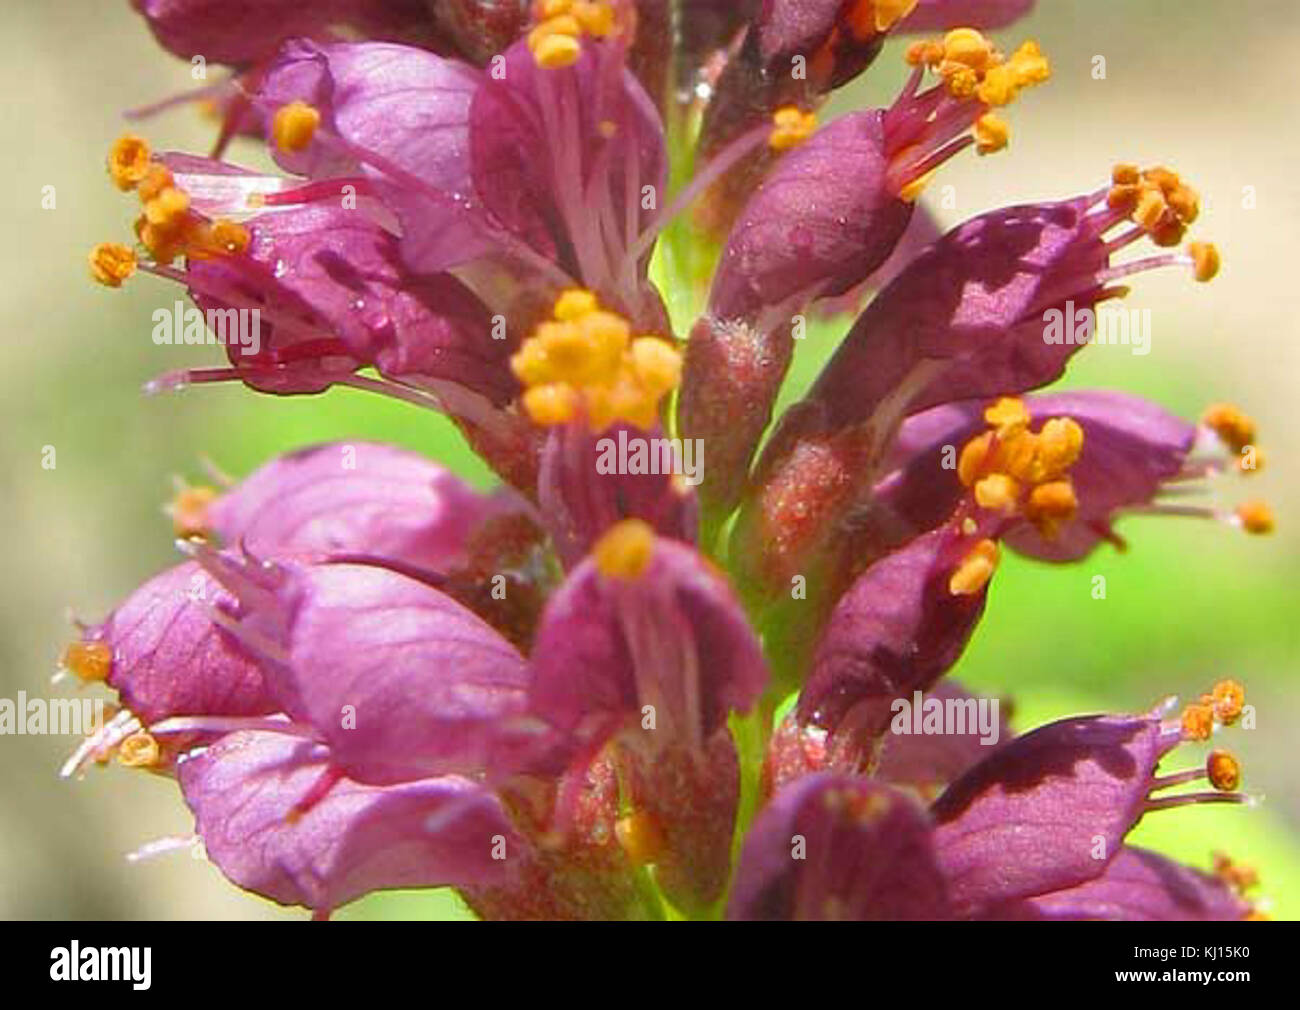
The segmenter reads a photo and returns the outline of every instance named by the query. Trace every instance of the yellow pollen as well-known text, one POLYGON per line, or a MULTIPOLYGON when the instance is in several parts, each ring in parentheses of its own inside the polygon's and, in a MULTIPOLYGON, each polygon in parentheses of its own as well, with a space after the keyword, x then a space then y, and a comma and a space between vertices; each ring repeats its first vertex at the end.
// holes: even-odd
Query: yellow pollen
POLYGON ((189 211, 190 199, 186 191, 173 187, 168 187, 145 204, 145 217, 148 223, 156 228, 167 230, 174 229, 183 222, 189 211))
MULTIPOLYGON (((990 108, 1009 105, 1021 92, 1050 78, 1050 65, 1035 41, 1025 41, 1008 59, 982 33, 972 28, 962 27, 949 31, 942 40, 913 43, 906 51, 905 60, 909 65, 926 67, 938 74, 950 96, 960 100, 973 99, 990 108)), ((993 128, 986 124, 984 132, 987 137, 993 128)), ((1004 136, 998 147, 1006 145, 1004 136)))
POLYGON ((90 272, 95 281, 108 287, 117 288, 134 273, 137 263, 135 254, 129 247, 116 243, 101 243, 93 248, 89 255, 90 272))
POLYGON ((1208 779, 1216 790, 1227 792, 1238 790, 1242 780, 1242 773, 1240 763, 1230 752, 1217 748, 1208 755, 1206 763, 1206 771, 1208 779))
POLYGON ((551 34, 543 37, 531 48, 537 65, 544 69, 559 69, 575 65, 581 54, 581 46, 577 39, 571 36, 562 34, 551 34))
POLYGON ((1181 716, 1180 723, 1183 737, 1189 740, 1201 742, 1210 739, 1215 723, 1214 710, 1212 706, 1204 703, 1196 703, 1186 707, 1181 716))
POLYGON ((1211 691, 1210 702, 1219 721, 1226 725, 1231 725, 1241 716, 1245 702, 1245 688, 1237 682, 1230 679, 1226 679, 1215 684, 1211 691))
POLYGON ((244 252, 249 245, 250 237, 248 230, 243 226, 233 222, 219 219, 213 223, 207 233, 208 245, 221 254, 236 254, 244 252))
POLYGON ((171 171, 164 165, 160 163, 152 163, 139 183, 136 190, 142 202, 147 202, 154 199, 175 183, 171 171))
POLYGON ((1005 120, 993 113, 989 113, 976 120, 974 131, 978 154, 987 154, 996 152, 1006 147, 1010 136, 1010 127, 1005 120))
POLYGON ((301 100, 294 100, 278 109, 273 117, 271 134, 274 143, 280 150, 293 153, 303 152, 313 140, 321 119, 320 112, 313 106, 301 100))
POLYGON ((802 144, 812 136, 817 127, 817 118, 815 113, 805 112, 794 106, 786 106, 773 113, 773 128, 769 136, 768 143, 770 148, 777 151, 789 150, 802 144))
POLYGON ((985 587, 995 571, 999 560, 999 550, 997 545, 992 539, 983 539, 977 543, 963 559, 951 576, 949 582, 949 590, 952 595, 975 595, 985 587))
POLYGON ((1025 510, 1026 518, 1037 526, 1046 535, 1052 535, 1059 524, 1073 519, 1078 510, 1078 501, 1071 483, 1067 480, 1057 480, 1038 485, 1031 491, 1025 510))
POLYGON ((614 34, 618 28, 614 8, 604 0, 545 0, 535 6, 539 22, 528 34, 527 43, 537 65, 544 69, 558 69, 571 66, 581 57, 583 37, 604 38, 614 34))
MULTIPOLYGON (((1176 173, 1164 167, 1157 167, 1141 171, 1133 164, 1121 163, 1114 166, 1111 173, 1112 185, 1107 197, 1108 207, 1124 213, 1150 235, 1157 245, 1166 247, 1180 244, 1188 225, 1195 221, 1199 213, 1199 197, 1195 190, 1184 183, 1176 173)), ((1217 268, 1217 255, 1209 252, 1196 253, 1189 249, 1197 268, 1198 279, 1209 280, 1217 268)))
POLYGON ((1015 480, 1006 474, 994 473, 978 481, 974 486, 975 499, 982 508, 1010 512, 1015 510, 1020 491, 1020 487, 1015 480))
POLYGON ((183 539, 202 538, 208 536, 207 507, 218 497, 217 490, 207 486, 185 487, 177 493, 167 510, 173 521, 173 529, 176 536, 183 539))
POLYGON ((1065 473, 1077 460, 1081 453, 1084 439, 1083 429, 1074 419, 1067 417, 1049 419, 1042 427, 1038 435, 1037 456, 1043 480, 1049 480, 1065 473))
POLYGON ((984 411, 984 419, 990 426, 995 428, 999 438, 1005 438, 1015 431, 1026 428, 1030 422, 1030 415, 1023 401, 1017 398, 1005 397, 998 400, 984 411))
POLYGON ((1266 502, 1258 500, 1240 504, 1236 510, 1236 515, 1240 522, 1242 527, 1247 533, 1261 535, 1272 533, 1275 528, 1275 521, 1272 509, 1266 502))
POLYGON ((993 437, 993 432, 986 432, 968 441, 963 448, 958 461, 958 476, 963 486, 969 487, 973 485, 979 473, 983 468, 989 453, 993 437))
POLYGON ((619 521, 601 536, 592 548, 592 556, 597 570, 606 577, 630 580, 640 577, 650 564, 653 556, 655 541, 655 533, 648 523, 639 519, 632 518, 619 521))
POLYGON ((1238 453, 1245 447, 1254 443, 1257 436, 1257 429, 1254 420, 1234 405, 1226 403, 1216 403, 1207 408, 1202 417, 1202 423, 1212 431, 1231 450, 1238 453))
POLYGON ((655 863, 663 852, 665 841, 657 819, 653 815, 643 812, 636 812, 617 820, 615 827, 616 835, 621 846, 634 865, 646 865, 655 863))
POLYGON ((107 161, 108 170, 114 184, 122 191, 129 191, 137 186, 149 171, 151 163, 151 151, 146 141, 136 135, 126 134, 121 137, 111 146, 107 161))
POLYGON ((1193 262, 1195 279, 1202 283, 1210 281, 1218 274, 1221 264, 1220 254, 1214 244, 1195 241, 1188 244, 1187 251, 1193 262))
POLYGON ((633 337, 629 323, 619 315, 600 308, 596 296, 588 291, 576 289, 563 292, 555 303, 552 320, 541 323, 510 360, 513 372, 526 388, 523 399, 525 409, 536 424, 547 426, 566 423, 576 418, 582 408, 592 429, 600 431, 621 420, 647 429, 655 426, 660 401, 681 382, 681 355, 669 342, 653 336, 633 337))
POLYGON ((62 661, 62 666, 82 680, 88 682, 100 682, 105 680, 111 671, 112 663, 112 651, 106 643, 95 641, 71 643, 65 651, 62 661))
POLYGON ((160 749, 156 739, 147 732, 139 731, 126 738, 119 746, 118 755, 118 762, 126 767, 153 767, 160 763, 160 749))
POLYGON ((1254 868, 1248 865, 1236 862, 1223 852, 1215 852, 1213 856, 1213 873, 1221 880, 1240 894, 1259 884, 1259 874, 1254 868))
POLYGON ((921 176, 902 187, 898 194, 899 199, 907 203, 914 203, 929 184, 934 175, 934 170, 921 176))

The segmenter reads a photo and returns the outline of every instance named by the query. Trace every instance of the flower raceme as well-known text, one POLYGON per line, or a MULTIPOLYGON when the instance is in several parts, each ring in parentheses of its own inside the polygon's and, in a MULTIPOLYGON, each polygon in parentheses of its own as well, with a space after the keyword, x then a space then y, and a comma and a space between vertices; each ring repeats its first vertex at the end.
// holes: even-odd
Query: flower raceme
POLYGON ((1035 42, 1001 50, 979 29, 1014 21, 1030 4, 871 0, 680 5, 681 33, 655 0, 542 0, 529 4, 263 3, 257 31, 216 16, 210 3, 135 4, 166 49, 227 64, 233 76, 205 93, 224 115, 212 157, 157 151, 131 133, 110 149, 110 181, 141 200, 134 245, 103 243, 89 257, 93 279, 114 289, 141 273, 182 285, 201 310, 258 309, 268 331, 254 352, 161 376, 152 391, 227 380, 276 396, 354 387, 448 414, 505 484, 484 494, 420 455, 369 442, 318 445, 277 458, 243 479, 180 487, 167 510, 183 561, 140 586, 102 621, 81 623, 62 663, 76 682, 116 692, 115 714, 70 756, 65 775, 111 761, 176 779, 196 832, 144 850, 196 843, 236 886, 322 916, 376 889, 454 886, 478 915, 493 918, 1238 918, 1253 915, 1253 874, 1220 856, 1210 874, 1125 843, 1142 816, 1195 802, 1244 802, 1238 760, 1218 747, 1199 765, 1161 773, 1156 766, 1247 713, 1241 686, 1225 680, 1183 710, 1062 720, 986 748, 974 735, 892 735, 890 707, 918 691, 975 702, 945 677, 974 633, 1005 549, 1064 564, 1123 539, 1114 527, 1130 512, 1200 513, 1265 533, 1273 518, 1261 502, 1227 513, 1168 500, 1219 473, 1259 468, 1254 421, 1226 403, 1192 424, 1123 392, 1037 392, 1062 374, 1078 345, 1043 340, 1043 313, 1122 296, 1118 281, 1144 269, 1179 265, 1204 282, 1220 269, 1213 245, 1183 239, 1198 215, 1198 195, 1172 170, 1119 164, 1095 193, 987 212, 912 250, 926 180, 965 148, 989 155, 1008 147, 1007 105, 1051 74, 1035 42), (807 394, 764 437, 792 350, 794 315, 844 304, 886 273, 890 278, 852 326, 807 394), (945 35, 903 45, 911 76, 893 105, 818 123, 821 100, 866 70, 892 35, 943 28, 945 35), (705 440, 711 464, 698 489, 671 472, 605 474, 596 464, 599 439, 705 440), (683 228, 707 260, 710 230, 723 238, 697 321, 680 329, 667 307, 700 286, 680 252, 683 228), (253 171, 230 161, 249 137, 263 141, 280 171, 253 171), (1113 258, 1142 239, 1162 251, 1132 262, 1113 258))

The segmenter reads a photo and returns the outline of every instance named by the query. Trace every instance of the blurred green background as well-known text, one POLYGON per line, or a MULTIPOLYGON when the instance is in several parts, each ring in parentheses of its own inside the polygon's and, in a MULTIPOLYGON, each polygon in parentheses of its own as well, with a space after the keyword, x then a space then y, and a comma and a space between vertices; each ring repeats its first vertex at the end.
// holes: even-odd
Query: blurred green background
MULTIPOLYGON (((1244 761, 1247 790, 1267 797, 1259 808, 1195 807, 1149 816, 1133 838, 1203 867, 1215 849, 1258 867, 1275 918, 1300 918, 1300 790, 1294 768, 1300 696, 1300 620, 1297 591, 1300 423, 1295 410, 1300 353, 1293 247, 1300 210, 1294 88, 1286 55, 1300 39, 1300 11, 1291 0, 1146 0, 1141 4, 1041 1, 1035 17, 996 37, 1007 45, 1033 35, 1053 61, 1055 79, 1011 109, 1012 148, 990 159, 962 156, 940 173, 927 200, 950 184, 956 206, 933 209, 945 226, 1000 204, 1075 195, 1104 185, 1113 162, 1168 163, 1200 189, 1204 207, 1195 235, 1219 244, 1224 272, 1206 287, 1173 270, 1138 278, 1127 307, 1152 309, 1152 353, 1140 358, 1123 347, 1090 347, 1075 360, 1066 384, 1114 386, 1148 395, 1191 417, 1215 399, 1237 401, 1258 419, 1269 468, 1249 481, 1225 479, 1214 491, 1221 504, 1261 495, 1272 500, 1281 525, 1273 538, 1251 539, 1224 525, 1191 519, 1135 518, 1121 525, 1131 551, 1102 550, 1078 566, 1049 567, 1011 559, 994 585, 987 617, 954 675, 978 691, 1014 697, 1017 728, 1086 711, 1144 709, 1166 694, 1195 695, 1226 674, 1241 680, 1258 712, 1257 730, 1229 729, 1223 741, 1244 761), (1107 600, 1091 599, 1092 576, 1107 576, 1107 600), (1093 79, 1094 56, 1105 56, 1106 78, 1093 79)), ((232 386, 143 399, 140 385, 163 370, 217 361, 217 349, 153 346, 150 313, 177 298, 177 289, 143 276, 116 293, 88 281, 84 253, 98 240, 128 240, 133 208, 104 177, 103 154, 123 127, 119 112, 190 87, 189 66, 160 52, 124 0, 56 0, 7 5, 0 113, 6 144, 4 197, 8 240, 0 249, 0 314, 10 363, 0 376, 0 527, 7 532, 0 613, 0 698, 44 694, 70 630, 67 612, 96 620, 142 580, 176 560, 162 506, 174 475, 201 478, 200 454, 238 475, 279 451, 330 438, 377 438, 426 451, 480 483, 490 478, 446 424, 428 414, 347 390, 297 400, 266 398, 232 386), (57 449, 57 469, 40 467, 46 445, 57 449), (56 208, 40 206, 44 186, 55 187, 56 208)), ((61 782, 55 773, 75 739, 2 736, 0 748, 0 918, 301 918, 229 886, 212 866, 181 854, 128 865, 123 855, 152 839, 193 830, 173 783, 122 768, 93 769, 84 781, 61 782)), ((450 895, 375 895, 341 912, 342 917, 424 917, 465 914, 450 895)), ((153 119, 141 129, 157 146, 206 151, 214 126, 189 107, 153 119)), ((902 78, 900 43, 894 42, 861 85, 835 99, 835 109, 888 101, 902 78)), ((844 324, 819 327, 802 346, 788 396, 808 381, 844 324)), ((1190 766, 1200 754, 1186 747, 1170 763, 1190 766)), ((260 160, 258 151, 236 146, 230 157, 260 160)))

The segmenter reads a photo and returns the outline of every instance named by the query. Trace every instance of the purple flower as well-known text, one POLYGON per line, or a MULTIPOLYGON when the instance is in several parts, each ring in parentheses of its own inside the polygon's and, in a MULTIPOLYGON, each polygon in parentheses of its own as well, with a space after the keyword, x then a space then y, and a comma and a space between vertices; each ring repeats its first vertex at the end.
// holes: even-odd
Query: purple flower
MULTIPOLYGON (((1126 844, 1144 814, 1197 801, 1243 802, 1237 759, 1216 749, 1202 767, 1159 772, 1173 750, 1243 717, 1244 690, 1225 680, 1170 721, 1163 713, 1067 719, 1016 737, 1000 717, 935 735, 897 730, 899 703, 978 710, 984 701, 943 680, 976 630, 1003 549, 1066 563, 1120 538, 1113 525, 1129 511, 1199 512, 1168 498, 1220 470, 1259 468, 1254 423, 1222 403, 1195 425, 1120 392, 1032 393, 1059 377, 1082 343, 1075 329, 1134 272, 1174 264, 1210 280, 1219 254, 1204 242, 1124 264, 1114 254, 1142 238, 1171 251, 1198 214, 1198 196, 1172 171, 1117 165, 1107 186, 1074 199, 990 210, 942 236, 917 201, 932 171, 968 147, 989 155, 1009 142, 1001 110, 1050 71, 1033 41, 1004 53, 969 23, 1006 23, 1031 5, 863 0, 675 5, 658 0, 452 1, 437 3, 256 4, 260 35, 204 3, 138 4, 166 47, 228 63, 238 76, 209 95, 228 102, 218 152, 235 133, 266 140, 278 173, 119 140, 109 152, 109 178, 141 201, 136 248, 106 242, 90 254, 92 276, 116 288, 138 271, 181 285, 227 336, 225 365, 164 374, 153 389, 229 380, 278 396, 354 387, 446 413, 508 486, 482 494, 415 453, 361 441, 295 451, 220 489, 182 486, 168 510, 186 562, 146 583, 100 624, 82 626, 64 667, 116 691, 122 708, 71 757, 68 771, 111 758, 175 775, 206 853, 237 886, 323 915, 374 889, 452 885, 483 918, 1229 918, 1250 915, 1245 872, 1222 863, 1211 877, 1126 844), (906 49, 911 77, 889 108, 850 112, 819 130, 814 108, 873 61, 888 34, 924 26, 952 29, 906 49), (805 316, 853 307, 878 288, 810 389, 763 440, 805 316), (727 233, 711 280, 687 214, 727 233), (1167 788, 1203 779, 1214 789, 1169 795, 1167 788)), ((1272 527, 1272 514, 1255 502, 1224 518, 1255 533, 1272 527)))

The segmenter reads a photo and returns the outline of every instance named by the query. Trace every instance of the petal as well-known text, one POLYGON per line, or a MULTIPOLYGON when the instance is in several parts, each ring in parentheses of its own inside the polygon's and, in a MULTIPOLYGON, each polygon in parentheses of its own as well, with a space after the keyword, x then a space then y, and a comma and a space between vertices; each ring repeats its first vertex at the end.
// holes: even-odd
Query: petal
POLYGON ((534 647, 529 710, 561 731, 595 743, 623 730, 627 739, 655 753, 675 742, 699 748, 723 725, 730 710, 747 711, 761 693, 768 677, 762 653, 744 612, 724 580, 692 548, 665 538, 653 538, 652 553, 639 574, 604 575, 593 557, 580 564, 550 599, 534 647), (653 707, 653 723, 648 725, 646 707, 653 707))
POLYGON ((948 903, 931 841, 929 820, 924 810, 910 797, 868 779, 819 773, 803 779, 779 793, 754 822, 745 841, 728 910, 728 918, 735 920, 834 919, 882 921, 936 920, 948 918, 948 903))
MULTIPOLYGON (((650 524, 658 534, 688 542, 695 542, 697 529, 697 507, 691 488, 670 470, 686 458, 684 451, 675 455, 671 466, 663 466, 669 458, 657 449, 668 442, 662 431, 649 432, 619 424, 596 437, 582 426, 562 425, 551 434, 543 451, 538 486, 539 507, 561 557, 569 567, 579 562, 603 533, 624 518, 639 518, 650 524), (620 461, 631 463, 628 446, 641 447, 643 461, 664 473, 630 473, 631 466, 618 466, 620 461)), ((697 442, 688 446, 692 453, 691 468, 698 471, 704 463, 697 455, 697 442)))
POLYGON ((1046 894, 995 912, 992 917, 1061 920, 1165 921, 1222 921, 1243 919, 1250 911, 1250 905, 1216 877, 1173 861, 1154 852, 1126 845, 1110 863, 1102 876, 1075 887, 1046 894))
POLYGON ((746 205, 727 241, 710 293, 709 314, 720 320, 740 319, 772 325, 771 317, 790 317, 815 298, 840 295, 863 283, 887 259, 909 222, 914 205, 895 197, 885 186, 888 163, 881 110, 869 110, 840 117, 783 157, 746 205))
POLYGON ((254 555, 315 558, 344 554, 365 554, 397 561, 439 573, 461 564, 470 535, 481 523, 511 511, 506 498, 479 494, 449 471, 415 453, 376 443, 351 442, 319 445, 288 453, 261 467, 209 506, 206 515, 211 528, 227 545, 241 544, 254 555))
POLYGON ((914 691, 926 691, 957 661, 983 612, 988 587, 969 595, 955 595, 948 586, 953 571, 970 547, 968 539, 947 527, 922 536, 870 566, 839 601, 816 648, 810 674, 799 699, 800 718, 834 729, 854 710, 854 729, 870 737, 880 733, 889 720, 888 709, 894 698, 910 698, 914 691))
POLYGON ((107 683, 119 693, 122 701, 146 726, 170 716, 197 715, 230 716, 261 716, 278 710, 264 682, 263 671, 255 657, 211 618, 213 609, 233 615, 239 612, 236 600, 194 562, 184 562, 156 576, 134 591, 103 623, 87 630, 86 640, 105 643, 114 653, 107 683))
POLYGON ((977 765, 949 787, 931 809, 936 821, 935 844, 959 916, 978 916, 983 909, 1076 886, 1101 876, 1144 811, 1157 763, 1172 744, 1156 716, 1095 716, 1060 720, 1018 738, 977 765))
POLYGON ((194 813, 197 832, 211 861, 236 885, 283 904, 304 906, 326 913, 370 892, 383 889, 497 883, 507 878, 511 860, 494 858, 493 852, 520 853, 524 847, 496 797, 479 785, 454 777, 416 781, 388 787, 367 786, 345 779, 335 780, 322 797, 314 798, 330 768, 326 748, 276 733, 240 731, 182 761, 178 773, 185 800, 194 813))

